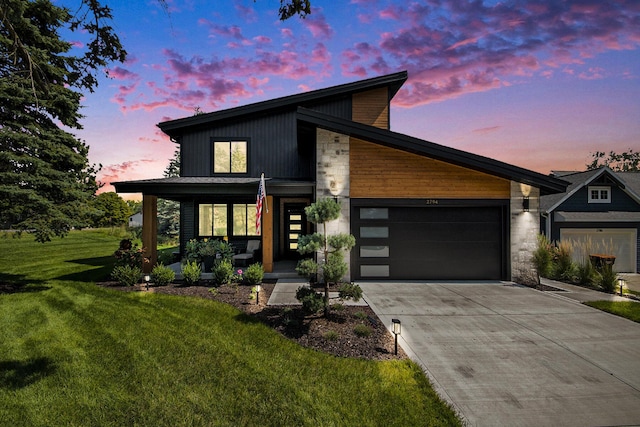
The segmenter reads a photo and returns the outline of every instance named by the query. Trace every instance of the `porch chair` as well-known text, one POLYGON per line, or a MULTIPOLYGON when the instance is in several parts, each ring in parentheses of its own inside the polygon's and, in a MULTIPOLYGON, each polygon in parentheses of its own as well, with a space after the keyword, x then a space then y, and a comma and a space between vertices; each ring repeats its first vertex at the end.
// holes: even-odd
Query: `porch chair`
POLYGON ((250 262, 254 260, 255 254, 260 248, 260 240, 249 240, 247 244, 246 252, 237 254, 233 256, 233 264, 236 265, 240 262, 242 262, 242 266, 247 266, 250 262))

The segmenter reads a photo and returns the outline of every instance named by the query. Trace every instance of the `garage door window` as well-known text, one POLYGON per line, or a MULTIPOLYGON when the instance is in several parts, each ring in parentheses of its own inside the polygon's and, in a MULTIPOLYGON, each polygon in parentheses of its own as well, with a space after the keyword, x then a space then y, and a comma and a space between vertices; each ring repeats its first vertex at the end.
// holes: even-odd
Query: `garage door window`
POLYGON ((388 208, 360 208, 360 219, 388 219, 388 208))
POLYGON ((360 246, 360 257, 365 258, 385 258, 389 257, 389 246, 360 246))
POLYGON ((366 227, 362 226, 364 227, 360 227, 360 238, 389 238, 389 231, 388 227, 366 227))
POLYGON ((360 265, 360 273, 361 277, 389 277, 389 265, 360 265))

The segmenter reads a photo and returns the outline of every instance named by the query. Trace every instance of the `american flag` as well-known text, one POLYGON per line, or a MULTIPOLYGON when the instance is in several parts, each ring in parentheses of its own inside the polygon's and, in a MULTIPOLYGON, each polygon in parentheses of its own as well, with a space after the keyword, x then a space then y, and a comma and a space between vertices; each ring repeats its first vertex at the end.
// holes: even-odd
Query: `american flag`
MULTIPOLYGON (((266 199, 266 190, 264 178, 264 174, 262 174, 261 177, 257 195, 256 204, 256 234, 259 235, 261 234, 261 218, 262 214, 263 200, 266 199)), ((268 207, 266 207, 266 211, 268 212, 268 207)))

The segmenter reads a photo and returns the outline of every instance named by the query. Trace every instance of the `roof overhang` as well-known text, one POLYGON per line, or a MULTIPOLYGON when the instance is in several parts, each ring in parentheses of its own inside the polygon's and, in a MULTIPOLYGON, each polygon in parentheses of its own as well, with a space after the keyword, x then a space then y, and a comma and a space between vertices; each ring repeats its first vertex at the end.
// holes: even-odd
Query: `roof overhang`
POLYGON ((408 78, 407 70, 400 72, 321 89, 283 97, 229 109, 162 122, 157 125, 162 131, 173 138, 178 138, 186 128, 200 127, 216 122, 233 119, 238 120, 243 116, 249 115, 254 116, 266 113, 271 114, 276 111, 290 108, 293 112, 298 105, 317 101, 323 99, 334 99, 338 97, 344 97, 361 92, 383 87, 389 87, 389 99, 392 99, 408 78))
POLYGON ((545 175, 485 157, 422 140, 417 138, 340 118, 304 108, 299 107, 297 111, 297 117, 299 121, 308 123, 323 129, 359 138, 371 142, 438 160, 539 188, 542 195, 565 192, 569 183, 563 180, 545 175))
MULTIPOLYGON (((173 177, 167 178, 117 182, 112 183, 118 193, 142 193, 148 195, 153 195, 163 198, 177 200, 195 196, 230 196, 257 195, 260 178, 251 177, 243 178, 197 177, 173 177)), ((297 181, 265 178, 265 183, 268 195, 284 196, 291 195, 313 195, 315 191, 315 183, 307 181, 297 181)))

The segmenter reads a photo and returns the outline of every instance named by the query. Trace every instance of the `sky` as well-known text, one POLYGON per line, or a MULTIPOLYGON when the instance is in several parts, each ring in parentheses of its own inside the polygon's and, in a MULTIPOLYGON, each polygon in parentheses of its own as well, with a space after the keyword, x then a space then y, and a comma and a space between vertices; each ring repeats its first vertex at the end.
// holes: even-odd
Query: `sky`
MULTIPOLYGON (((96 90, 83 98, 83 130, 73 132, 90 146, 89 162, 103 165, 97 179, 105 184, 101 191, 114 191, 111 182, 161 177, 177 147, 155 125, 160 122, 193 115, 195 111, 210 112, 406 70, 409 78, 392 102, 391 130, 547 174, 554 170, 584 170, 594 151, 640 151, 640 1, 564 0, 513 1, 475 0, 410 1, 390 0, 311 0, 312 12, 306 19, 296 17, 280 22, 277 15, 279 0, 167 0, 165 9, 158 0, 101 0, 113 9, 113 26, 129 55, 125 64, 111 64, 96 90)), ((79 49, 86 41, 81 32, 67 35, 79 49)), ((56 0, 73 10, 80 0, 56 0)))

